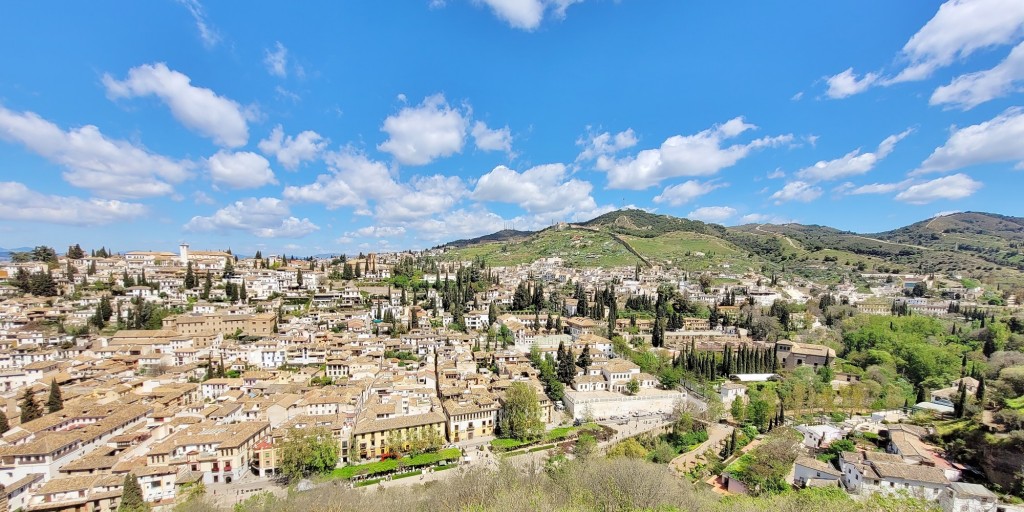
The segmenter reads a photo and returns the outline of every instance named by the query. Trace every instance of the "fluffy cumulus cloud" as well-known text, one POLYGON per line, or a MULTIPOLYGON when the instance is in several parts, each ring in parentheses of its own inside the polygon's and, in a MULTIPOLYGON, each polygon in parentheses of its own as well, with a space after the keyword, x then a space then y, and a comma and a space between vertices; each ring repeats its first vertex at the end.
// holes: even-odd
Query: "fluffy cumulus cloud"
POLYGON ((979 50, 1009 44, 1020 37, 1024 31, 1024 4, 1018 0, 949 0, 940 6, 937 14, 904 45, 901 56, 909 63, 891 82, 899 82, 921 80, 930 76, 935 70, 952 64, 955 60, 967 57, 979 50))
POLYGON ((353 232, 349 232, 344 235, 347 237, 362 237, 385 238, 395 237, 404 235, 406 231, 404 227, 398 226, 368 226, 359 229, 353 232))
POLYGON ((257 188, 270 184, 276 184, 277 181, 268 161, 263 156, 250 152, 233 152, 222 150, 207 159, 207 165, 212 181, 216 184, 238 189, 257 188))
POLYGON ((288 204, 278 198, 249 198, 237 201, 217 211, 212 216, 195 216, 184 226, 184 230, 196 232, 211 232, 242 231, 261 238, 299 238, 320 229, 307 218, 299 219, 291 215, 288 204))
POLYGON ((265 50, 264 63, 268 71, 271 75, 283 78, 287 76, 288 50, 282 43, 277 41, 273 50, 269 49, 265 50))
POLYGON ((933 93, 930 99, 931 105, 943 105, 965 109, 970 109, 978 105, 1020 90, 1024 79, 1024 42, 1017 45, 1003 61, 991 69, 962 75, 953 80, 947 85, 937 88, 933 93))
POLYGON ((666 187, 661 194, 653 198, 655 203, 666 203, 672 206, 678 206, 687 203, 716 189, 726 186, 726 184, 710 182, 702 182, 695 180, 688 180, 688 181, 666 187))
POLYGON ((878 80, 879 75, 875 73, 868 73, 863 76, 858 78, 851 67, 846 70, 827 78, 827 88, 826 93, 828 97, 836 99, 843 98, 860 93, 866 90, 878 80))
POLYGON ((296 170, 302 163, 314 160, 326 149, 329 141, 314 131, 308 130, 302 132, 295 136, 286 136, 281 125, 277 125, 266 139, 261 140, 258 144, 260 151, 269 156, 274 156, 285 169, 292 171, 296 170))
POLYGON ((478 121, 474 123, 471 133, 473 137, 477 148, 486 151, 503 151, 510 154, 512 150, 512 138, 510 130, 508 126, 497 129, 490 129, 483 121, 478 121))
POLYGON ((912 204, 926 204, 940 199, 953 200, 969 197, 982 187, 981 183, 964 174, 954 174, 911 186, 894 197, 898 200, 912 204))
POLYGON ((433 175, 426 177, 415 177, 407 184, 403 184, 398 187, 398 194, 386 201, 378 201, 375 210, 375 214, 378 219, 387 222, 410 222, 416 219, 446 212, 465 196, 468 192, 461 178, 454 176, 433 175))
POLYGON ((909 129, 901 133, 889 136, 880 143, 876 151, 863 153, 859 148, 837 159, 826 161, 820 161, 813 165, 797 172, 797 176, 803 180, 810 181, 822 181, 842 179, 864 174, 870 171, 883 159, 891 153, 897 143, 911 133, 909 129))
POLYGON ((178 161, 152 153, 138 145, 105 137, 96 126, 88 125, 66 131, 32 112, 15 112, 0 106, 0 139, 16 142, 45 158, 65 168, 63 178, 74 186, 90 190, 102 197, 137 198, 167 195, 173 192, 173 185, 189 178, 192 164, 186 161, 178 161))
POLYGON ((170 69, 163 63, 143 65, 130 69, 127 79, 120 81, 105 73, 102 80, 111 99, 140 97, 152 95, 157 97, 169 107, 173 116, 185 126, 225 147, 236 147, 245 145, 248 139, 248 121, 254 116, 235 101, 218 95, 210 89, 192 85, 188 75, 170 69))
POLYGON ((437 217, 420 219, 413 226, 413 231, 420 240, 433 243, 449 242, 458 239, 471 238, 495 232, 504 228, 511 222, 492 212, 481 208, 474 209, 458 209, 437 217))
POLYGON ((379 150, 392 154, 398 162, 407 165, 425 165, 441 157, 446 157, 461 152, 464 145, 469 121, 468 114, 455 107, 450 106, 441 93, 425 98, 422 103, 416 106, 403 108, 396 114, 386 118, 381 130, 387 133, 390 138, 378 146, 379 150))
MULTIPOLYGON (((939 69, 966 58, 980 50, 1012 44, 1024 35, 1024 3, 1017 0, 948 0, 940 6, 937 12, 904 46, 898 58, 903 64, 903 69, 892 78, 883 78, 877 73, 867 73, 859 78, 852 68, 828 78, 827 96, 834 98, 842 98, 863 92, 873 85, 887 85, 926 79, 939 69)), ((1015 81, 1021 80, 1020 56, 1011 54, 1008 59, 992 70, 961 76, 948 85, 937 89, 931 100, 933 104, 947 104, 967 108, 1010 92, 1015 81)))
POLYGON ((632 128, 613 134, 609 132, 594 133, 588 134, 588 136, 577 139, 576 144, 584 148, 582 152, 576 157, 576 162, 591 161, 603 156, 613 155, 621 151, 637 145, 638 140, 632 128))
POLYGON ((778 204, 794 201, 801 202, 810 202, 816 199, 822 195, 822 189, 809 183, 802 181, 794 181, 787 184, 781 189, 772 194, 771 198, 778 204))
POLYGON ((738 211, 734 208, 726 206, 709 206, 698 208, 690 212, 687 216, 689 219, 698 220, 711 223, 722 223, 734 217, 738 211))
MULTIPOLYGON (((539 27, 548 13, 558 19, 564 19, 568 7, 576 3, 580 3, 584 0, 474 0, 478 3, 486 6, 498 17, 514 28, 531 31, 539 27)), ((433 0, 432 6, 440 6, 445 3, 441 0, 433 0)))
POLYGON ((725 142, 757 127, 745 122, 742 117, 738 117, 693 135, 676 135, 665 140, 659 148, 643 150, 633 157, 616 158, 609 156, 598 157, 596 167, 608 173, 608 188, 642 190, 669 178, 687 176, 709 176, 735 164, 754 150, 784 144, 792 141, 792 135, 771 136, 757 139, 745 144, 724 145, 725 142))
POLYGON ((105 225, 115 222, 136 220, 147 213, 146 207, 141 204, 115 200, 91 199, 43 194, 32 190, 19 182, 0 182, 0 219, 9 220, 83 226, 105 225))
POLYGON ((905 189, 911 184, 909 180, 892 183, 874 183, 857 186, 851 183, 844 184, 842 193, 850 195, 881 194, 887 194, 905 189))
POLYGON ((567 170, 565 165, 558 163, 536 166, 520 173, 504 166, 499 166, 480 177, 472 194, 474 200, 516 204, 531 214, 554 214, 557 218, 567 212, 595 209, 597 205, 591 195, 592 185, 588 182, 575 178, 567 179, 567 170))
POLYGON ((981 164, 1003 162, 1015 162, 1020 166, 1024 160, 1024 144, 1020 144, 1024 137, 1024 108, 1012 107, 991 120, 956 130, 948 139, 944 145, 934 150, 915 173, 936 172, 945 172, 981 164))
POLYGON ((289 186, 284 189, 284 197, 290 201, 320 203, 331 209, 348 206, 365 207, 368 200, 395 197, 401 192, 401 187, 394 179, 389 168, 383 163, 369 159, 366 155, 350 148, 327 153, 324 158, 332 173, 319 175, 314 183, 302 186, 289 186))

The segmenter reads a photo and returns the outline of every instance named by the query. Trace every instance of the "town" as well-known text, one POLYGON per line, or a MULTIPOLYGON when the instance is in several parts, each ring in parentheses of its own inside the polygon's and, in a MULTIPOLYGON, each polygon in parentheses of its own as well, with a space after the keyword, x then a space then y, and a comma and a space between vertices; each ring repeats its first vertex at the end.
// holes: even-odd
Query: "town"
POLYGON ((939 502, 944 510, 1018 510, 1019 472, 996 477, 969 461, 983 449, 951 434, 971 422, 1011 443, 1016 438, 1020 358, 1002 346, 1020 341, 1022 326, 1012 294, 1001 307, 988 305, 986 289, 937 275, 863 273, 872 286, 826 285, 748 270, 693 273, 663 267, 573 268, 556 256, 510 267, 490 267, 485 260, 455 261, 445 249, 316 258, 195 250, 182 243, 177 252, 91 250, 72 245, 63 255, 43 245, 0 265, 0 378, 5 400, 0 471, 8 511, 110 511, 129 498, 163 509, 199 497, 228 507, 291 487, 412 485, 471 468, 493 468, 503 461, 619 456, 651 460, 721 493, 761 494, 791 487, 836 487, 856 496, 900 494, 939 502), (931 346, 914 335, 931 336, 948 320, 952 337, 966 328, 985 343, 975 350, 931 346), (831 326, 847 325, 841 338, 831 326))

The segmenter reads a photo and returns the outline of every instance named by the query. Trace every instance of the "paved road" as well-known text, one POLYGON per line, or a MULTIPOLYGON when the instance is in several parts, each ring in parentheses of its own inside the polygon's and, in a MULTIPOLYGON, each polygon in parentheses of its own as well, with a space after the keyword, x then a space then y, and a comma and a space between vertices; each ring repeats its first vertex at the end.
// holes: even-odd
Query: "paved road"
POLYGON ((708 428, 709 439, 693 450, 682 454, 672 460, 670 464, 672 468, 680 474, 688 472, 692 467, 702 462, 698 457, 702 458, 707 449, 713 447, 717 448, 724 441, 731 436, 733 427, 717 423, 711 423, 708 428))

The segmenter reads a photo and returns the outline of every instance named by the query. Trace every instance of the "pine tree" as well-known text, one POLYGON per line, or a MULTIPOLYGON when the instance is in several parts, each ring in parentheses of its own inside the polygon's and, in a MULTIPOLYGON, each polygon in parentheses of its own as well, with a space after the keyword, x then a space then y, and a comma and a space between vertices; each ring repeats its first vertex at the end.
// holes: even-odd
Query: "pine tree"
POLYGON ((21 411, 21 423, 24 424, 42 416, 42 412, 33 395, 30 389, 26 388, 20 405, 21 411))
POLYGON ((141 487, 135 475, 127 473, 124 479, 121 499, 120 504, 117 509, 117 512, 147 512, 150 508, 144 499, 141 487))
POLYGON ((53 413, 63 409, 63 398, 60 389, 55 380, 51 380, 51 387, 50 385, 49 395, 46 406, 49 413, 53 413))
POLYGON ((983 375, 978 378, 979 383, 976 392, 975 396, 979 403, 984 400, 985 388, 985 378, 983 375))
POLYGON ((584 369, 584 372, 590 366, 592 361, 591 359, 589 345, 585 345, 576 363, 576 365, 584 369))
POLYGON ((0 435, 6 433, 10 428, 9 421, 7 415, 5 411, 0 411, 0 435))

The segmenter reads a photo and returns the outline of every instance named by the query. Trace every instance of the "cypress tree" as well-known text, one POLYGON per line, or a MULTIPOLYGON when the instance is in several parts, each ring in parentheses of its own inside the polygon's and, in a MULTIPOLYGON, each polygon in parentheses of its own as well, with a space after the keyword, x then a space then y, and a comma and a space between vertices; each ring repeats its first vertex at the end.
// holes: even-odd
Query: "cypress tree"
POLYGON ((47 411, 50 413, 54 413, 63 409, 63 398, 59 387, 55 380, 51 380, 51 384, 49 392, 49 396, 47 402, 47 411))
POLYGON ((136 477, 132 473, 127 473, 124 480, 121 501, 116 512, 145 512, 149 510, 149 506, 144 500, 141 487, 136 477))
POLYGON ((21 409, 21 423, 24 424, 42 416, 42 412, 33 395, 30 389, 26 388, 20 405, 21 409))
POLYGON ((7 432, 10 428, 9 421, 6 412, 0 410, 0 435, 7 432))

